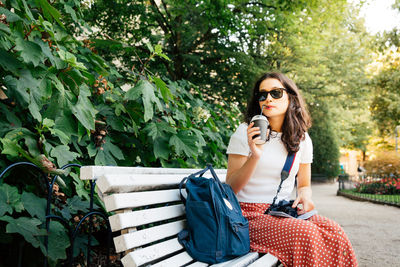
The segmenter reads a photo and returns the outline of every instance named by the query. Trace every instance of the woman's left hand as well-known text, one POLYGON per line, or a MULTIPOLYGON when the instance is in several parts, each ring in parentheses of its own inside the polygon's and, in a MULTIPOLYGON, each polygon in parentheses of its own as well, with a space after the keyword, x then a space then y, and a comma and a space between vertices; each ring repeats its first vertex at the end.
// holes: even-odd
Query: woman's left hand
POLYGON ((298 195, 292 206, 294 208, 298 207, 298 212, 299 215, 303 214, 310 211, 314 209, 314 204, 311 198, 312 194, 311 187, 307 186, 303 186, 305 187, 298 188, 298 195), (301 208, 297 206, 300 204, 302 204, 302 208, 301 208))

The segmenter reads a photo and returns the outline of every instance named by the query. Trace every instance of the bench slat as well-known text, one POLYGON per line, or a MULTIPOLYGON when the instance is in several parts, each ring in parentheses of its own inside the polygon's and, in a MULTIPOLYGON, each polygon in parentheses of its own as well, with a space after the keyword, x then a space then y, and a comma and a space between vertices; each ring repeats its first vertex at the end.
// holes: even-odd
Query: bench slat
MULTIPOLYGON (((103 194, 116 192, 120 193, 142 191, 160 189, 164 189, 173 187, 178 186, 182 179, 188 176, 188 174, 172 174, 168 175, 162 174, 118 174, 105 174, 97 178, 97 184, 98 188, 103 194)), ((225 181, 226 174, 221 174, 217 176, 222 182, 225 181)))
POLYGON ((195 262, 191 264, 186 267, 205 267, 209 266, 209 264, 202 262, 195 262))
POLYGON ((249 267, 271 267, 275 266, 278 261, 278 259, 274 256, 270 254, 265 254, 257 260, 248 266, 249 267))
MULTIPOLYGON (((80 179, 85 180, 97 179, 104 175, 111 174, 115 175, 136 174, 186 174, 188 175, 200 171, 201 169, 172 168, 164 168, 158 167, 160 168, 150 167, 128 167, 106 166, 82 166, 80 169, 80 179)), ((214 169, 217 174, 226 174, 226 169, 214 169)))
POLYGON ((157 204, 176 201, 180 201, 179 189, 173 189, 171 190, 165 190, 142 192, 124 193, 118 194, 114 194, 106 196, 103 199, 107 211, 112 211, 120 209, 132 208, 144 206, 153 204, 157 204))
POLYGON ((125 266, 138 266, 149 262, 162 257, 183 249, 183 246, 179 243, 177 238, 175 238, 170 240, 160 243, 141 249, 136 250, 131 252, 121 259, 121 260, 125 266))
POLYGON ((176 187, 180 182, 186 175, 185 174, 169 175, 155 175, 141 174, 121 175, 107 174, 98 178, 97 182, 97 186, 100 191, 104 194, 117 192, 118 193, 133 192, 160 189, 167 188, 176 187))
POLYGON ((162 239, 168 237, 178 234, 185 226, 186 220, 178 221, 161 225, 138 231, 121 235, 114 238, 114 242, 116 249, 117 253, 131 249, 140 246, 162 239))
POLYGON ((153 265, 151 266, 156 267, 166 267, 177 266, 181 266, 194 260, 192 258, 186 251, 179 254, 169 258, 153 265))
POLYGON ((251 263, 256 260, 259 256, 260 255, 256 252, 251 252, 247 254, 238 258, 225 262, 217 264, 211 265, 211 267, 241 267, 249 265, 251 263))
POLYGON ((117 214, 109 217, 109 221, 112 229, 112 231, 116 231, 132 227, 135 227, 146 224, 169 219, 181 216, 185 214, 184 204, 178 204, 178 205, 156 208, 141 210, 132 212, 124 213, 117 214))

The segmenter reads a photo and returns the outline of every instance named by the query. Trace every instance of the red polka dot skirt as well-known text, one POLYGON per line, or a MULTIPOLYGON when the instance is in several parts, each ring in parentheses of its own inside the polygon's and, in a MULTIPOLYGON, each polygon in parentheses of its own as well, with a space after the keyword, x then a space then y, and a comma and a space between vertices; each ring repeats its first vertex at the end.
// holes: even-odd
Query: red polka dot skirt
POLYGON ((358 266, 357 260, 349 239, 340 226, 334 221, 319 215, 315 215, 306 220, 290 218, 277 217, 264 214, 270 204, 254 203, 246 203, 240 202, 243 214, 249 220, 250 240, 250 246, 252 251, 271 254, 278 258, 285 267, 296 266, 341 266, 345 267, 358 266))

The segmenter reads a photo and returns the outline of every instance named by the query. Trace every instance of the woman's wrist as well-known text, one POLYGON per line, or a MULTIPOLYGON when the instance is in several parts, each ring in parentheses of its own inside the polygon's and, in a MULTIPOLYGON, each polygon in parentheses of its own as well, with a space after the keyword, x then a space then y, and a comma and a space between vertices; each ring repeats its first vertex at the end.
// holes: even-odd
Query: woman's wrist
POLYGON ((248 160, 252 160, 257 161, 260 159, 261 155, 253 154, 255 153, 250 153, 249 158, 248 156, 248 160))
POLYGON ((302 194, 308 194, 311 198, 312 193, 311 186, 307 185, 307 186, 298 187, 298 189, 297 190, 299 195, 302 194))

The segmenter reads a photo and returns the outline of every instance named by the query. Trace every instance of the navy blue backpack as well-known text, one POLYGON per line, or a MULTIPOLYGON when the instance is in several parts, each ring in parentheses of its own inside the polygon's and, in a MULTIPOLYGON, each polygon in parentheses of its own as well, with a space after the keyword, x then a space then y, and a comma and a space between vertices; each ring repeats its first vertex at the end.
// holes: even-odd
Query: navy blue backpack
POLYGON ((229 260, 248 253, 250 249, 249 230, 248 221, 242 214, 239 203, 230 185, 221 183, 210 163, 206 168, 183 179, 180 184, 180 192, 182 201, 186 207, 187 229, 181 231, 178 235, 179 242, 184 246, 191 257, 199 261, 213 264, 229 260), (208 179, 201 176, 210 169, 213 178, 208 179), (182 189, 185 184, 187 195, 186 200, 182 193, 182 189))

